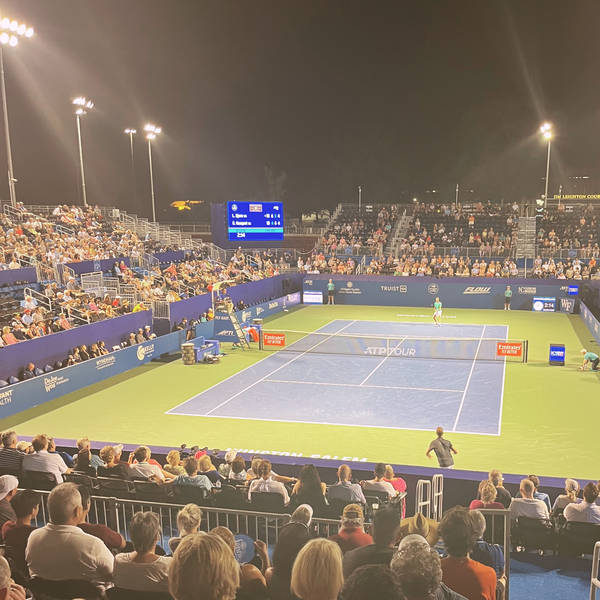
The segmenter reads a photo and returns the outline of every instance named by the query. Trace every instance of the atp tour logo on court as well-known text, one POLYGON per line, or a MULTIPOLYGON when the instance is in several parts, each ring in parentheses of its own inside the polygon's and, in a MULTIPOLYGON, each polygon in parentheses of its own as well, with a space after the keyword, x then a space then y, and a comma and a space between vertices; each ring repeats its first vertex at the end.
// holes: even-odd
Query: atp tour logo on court
POLYGON ((404 347, 388 348, 384 346, 379 346, 375 347, 369 346, 365 348, 364 353, 365 355, 382 356, 391 356, 416 357, 416 348, 404 347))
POLYGON ((432 283, 428 285, 427 290, 429 294, 434 295, 439 293, 439 285, 435 283, 432 283))
POLYGON ((483 295, 491 293, 491 287, 477 286, 467 286, 463 292, 463 295, 483 295))
POLYGON ((138 360, 143 361, 146 356, 151 355, 154 351, 154 344, 149 344, 151 345, 144 346, 140 346, 137 348, 136 355, 138 359, 138 360))
POLYGON ((13 390, 7 390, 9 391, 0 392, 0 406, 3 406, 11 403, 13 398, 12 399, 12 394, 13 390))

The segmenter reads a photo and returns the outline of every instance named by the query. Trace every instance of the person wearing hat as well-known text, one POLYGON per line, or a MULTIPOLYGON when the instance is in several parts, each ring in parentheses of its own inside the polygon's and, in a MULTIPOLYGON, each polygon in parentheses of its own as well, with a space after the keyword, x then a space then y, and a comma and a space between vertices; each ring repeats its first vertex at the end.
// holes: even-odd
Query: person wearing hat
POLYGON ((17 478, 13 475, 4 475, 0 477, 0 527, 8 521, 16 521, 16 515, 10 501, 14 496, 16 494, 19 483, 17 478))
POLYGON ((222 477, 227 478, 229 477, 231 470, 231 464, 236 457, 238 453, 234 450, 229 450, 225 453, 224 458, 225 462, 218 466, 218 472, 222 477))
POLYGON ((344 507, 341 522, 341 527, 338 533, 329 538, 340 546, 343 554, 356 548, 373 544, 373 538, 364 531, 364 515, 362 506, 358 504, 349 504, 344 507))
POLYGON ((438 541, 439 537, 437 521, 427 518, 421 513, 418 513, 411 517, 403 519, 399 529, 399 539, 402 540, 411 535, 418 535, 425 539, 429 545, 433 547, 438 541))

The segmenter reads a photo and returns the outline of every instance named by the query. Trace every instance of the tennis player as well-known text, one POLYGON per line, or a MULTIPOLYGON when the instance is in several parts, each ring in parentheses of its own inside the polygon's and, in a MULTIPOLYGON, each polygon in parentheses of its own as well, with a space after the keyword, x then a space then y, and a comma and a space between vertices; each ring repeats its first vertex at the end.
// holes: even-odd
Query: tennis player
POLYGON ((433 319, 434 323, 438 326, 442 326, 440 320, 442 316, 442 304, 439 298, 437 296, 433 305, 434 310, 433 319))

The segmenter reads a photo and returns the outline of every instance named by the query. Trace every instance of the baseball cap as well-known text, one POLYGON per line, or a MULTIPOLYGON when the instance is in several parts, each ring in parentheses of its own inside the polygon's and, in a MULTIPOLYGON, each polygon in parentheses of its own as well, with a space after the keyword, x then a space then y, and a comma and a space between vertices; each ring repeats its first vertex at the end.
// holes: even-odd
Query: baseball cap
POLYGON ((4 499, 10 492, 18 487, 19 483, 17 477, 10 475, 4 475, 0 477, 0 500, 4 499))
POLYGON ((291 516, 290 522, 294 522, 303 524, 308 527, 310 526, 312 519, 313 514, 313 510, 311 506, 307 504, 300 504, 296 509, 291 516))
POLYGON ((350 504, 345 506, 343 510, 342 517, 345 520, 364 520, 364 513, 362 507, 358 504, 350 504))

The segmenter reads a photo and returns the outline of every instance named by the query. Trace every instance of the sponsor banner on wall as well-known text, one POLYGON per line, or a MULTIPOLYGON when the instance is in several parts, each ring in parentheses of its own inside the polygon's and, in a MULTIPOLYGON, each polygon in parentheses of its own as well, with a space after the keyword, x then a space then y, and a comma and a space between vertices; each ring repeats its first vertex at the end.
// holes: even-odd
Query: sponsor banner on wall
POLYGON ((582 302, 580 305, 580 315, 591 333, 596 341, 600 344, 600 323, 594 316, 587 306, 582 302))
POLYGON ((38 376, 33 378, 0 390, 0 419, 44 403, 68 393, 75 391, 136 367, 164 354, 178 351, 186 336, 186 331, 177 331, 134 346, 125 348, 104 356, 38 376))
POLYGON ((304 281, 303 289, 306 297, 314 299, 319 292, 325 300, 327 296, 327 283, 330 278, 335 282, 335 303, 340 304, 431 307, 435 298, 439 296, 445 308, 459 308, 504 309, 505 287, 509 284, 514 292, 511 303, 511 309, 531 310, 532 297, 540 295, 560 298, 568 296, 568 287, 558 280, 497 279, 479 278, 441 278, 382 276, 362 275, 356 276, 321 274, 309 274, 304 281))

